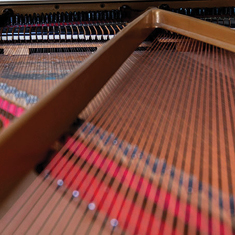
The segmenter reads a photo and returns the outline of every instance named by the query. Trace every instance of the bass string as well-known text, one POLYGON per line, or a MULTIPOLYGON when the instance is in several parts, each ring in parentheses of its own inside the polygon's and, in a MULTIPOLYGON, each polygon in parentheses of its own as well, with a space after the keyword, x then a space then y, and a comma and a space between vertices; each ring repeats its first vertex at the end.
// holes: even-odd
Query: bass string
MULTIPOLYGON (((183 157, 182 161, 178 161, 178 157, 177 159, 179 153, 180 143, 176 146, 174 156, 173 163, 175 166, 179 165, 178 168, 181 169, 181 175, 178 182, 179 186, 176 190, 177 200, 179 202, 185 200, 187 200, 183 194, 183 189, 181 181, 183 177, 183 172, 185 171, 186 165, 185 166, 187 154, 190 150, 187 141, 185 141, 184 144, 184 148, 183 157)), ((199 73, 196 73, 197 68, 194 64, 190 64, 189 70, 188 70, 187 74, 184 74, 185 78, 190 77, 190 73, 195 74, 195 78, 193 83, 188 82, 187 93, 188 91, 188 97, 190 95, 191 89, 196 87, 197 85, 197 76, 199 76, 199 73)), ((172 230, 176 230, 181 231, 181 229, 184 229, 184 223, 181 222, 178 215, 180 214, 179 207, 176 203, 175 210, 175 214, 176 214, 173 219, 173 225, 172 230)), ((188 119, 188 123, 190 127, 191 126, 193 121, 191 113, 192 113, 192 107, 193 107, 192 103, 194 99, 192 96, 191 101, 186 99, 184 101, 184 105, 185 107, 189 106, 190 110, 189 111, 190 115, 188 119)), ((197 51, 196 59, 194 60, 199 61, 200 61, 203 56, 203 46, 201 42, 197 51)), ((173 182, 170 181, 168 185, 168 192, 171 192, 173 186, 173 182)), ((183 111, 181 118, 181 120, 183 120, 187 117, 187 113, 183 111)), ((186 140, 188 139, 190 135, 190 131, 188 127, 187 129, 186 136, 186 140)), ((193 189, 192 188, 191 181, 189 181, 188 192, 193 189)), ((167 218, 168 214, 166 210, 163 215, 164 219, 167 218)), ((184 207, 181 203, 181 207, 180 210, 184 211, 186 207, 184 207)), ((181 128, 181 132, 183 132, 183 125, 181 125, 180 130, 181 128)), ((181 136, 178 136, 178 140, 181 141, 181 136)), ((195 47, 199 46, 195 42, 194 47, 195 47)), ((161 228, 164 229, 164 223, 161 228)), ((191 207, 194 205, 190 205, 191 207)), ((188 81, 190 81, 189 78, 188 81)), ((181 124, 183 124, 182 121, 181 124)), ((195 93, 194 91, 193 94, 195 93)), ((187 205, 186 203, 185 206, 187 205)))
MULTIPOLYGON (((216 50, 216 66, 217 68, 220 64, 222 68, 222 73, 219 73, 218 69, 217 71, 217 77, 219 81, 220 79, 218 89, 220 90, 223 116, 223 122, 224 140, 220 144, 224 151, 224 155, 226 159, 226 167, 227 179, 226 181, 222 181, 222 185, 226 185, 227 182, 229 196, 230 195, 232 195, 230 198, 230 213, 231 223, 233 231, 233 234, 235 231, 235 227, 233 223, 234 221, 234 183, 235 185, 234 178, 234 174, 232 168, 232 167, 235 163, 234 157, 232 157, 234 154, 234 147, 235 149, 234 142, 235 137, 234 134, 234 122, 233 124, 234 116, 234 109, 235 108, 230 105, 231 95, 226 88, 228 88, 228 80, 225 76, 224 70, 225 66, 223 58, 223 50, 219 52, 217 47, 216 50), (219 61, 219 58, 221 58, 221 61, 219 61)), ((223 167, 220 165, 218 165, 218 167, 223 167)), ((222 171, 220 168, 220 172, 222 171)), ((222 139, 222 135, 221 138, 219 139, 222 139)), ((212 180, 212 175, 211 178, 212 180)))
MULTIPOLYGON (((91 200, 92 202, 93 200, 96 196, 98 193, 97 191, 93 196, 91 200)), ((118 166, 121 166, 121 162, 119 162, 118 166)), ((107 186, 110 188, 112 188, 112 185, 107 186)), ((129 166, 131 165, 129 164, 131 161, 128 163, 128 167, 129 166)), ((135 134, 134 132, 132 136, 136 135, 135 134)), ((82 214, 85 216, 86 213, 82 214)), ((143 91, 142 91, 143 93, 145 92, 143 91)), ((141 123, 141 118, 140 121, 141 123)), ((128 168, 127 171, 129 170, 128 168)), ((114 182, 113 180, 112 183, 114 182)), ((99 188, 98 186, 97 189, 99 188)), ((131 142, 130 140, 129 142, 131 142)), ((102 201, 104 201, 103 199, 102 201)), ((137 110, 137 112, 138 112, 138 111, 137 110)), ((136 113, 136 112, 135 111, 135 113, 136 113)), ((134 115, 133 114, 133 116, 134 116, 134 115)), ((140 114, 140 116, 141 116, 141 115, 140 114)), ((135 128, 134 127, 134 129, 135 129, 135 128)), ((110 154, 109 155, 110 157, 110 154)), ((111 181, 110 180, 110 182, 111 182, 111 181)), ((79 224, 78 223, 78 225, 79 225, 79 224)))
MULTIPOLYGON (((109 107, 109 103, 108 105, 105 106, 108 107, 109 107)), ((104 120, 107 121, 106 117, 104 120)), ((98 112, 102 113, 100 110, 98 112)), ((121 87, 121 89, 122 89, 122 88, 121 87)), ((103 119, 103 116, 102 117, 103 119)), ((88 122, 89 122, 89 121, 88 120, 88 122)))
MULTIPOLYGON (((137 193, 135 196, 135 197, 137 201, 137 193)), ((138 227, 137 227, 135 231, 139 230, 138 229, 138 227)), ((128 224, 128 222, 126 222, 126 227, 128 224)), ((128 215, 130 212, 129 210, 128 215)), ((137 222, 136 225, 138 224, 137 222)))
MULTIPOLYGON (((26 91, 30 94, 38 96, 39 98, 41 97, 50 90, 61 81, 59 71, 66 71, 67 74, 74 69, 77 65, 89 56, 92 53, 88 51, 82 51, 82 49, 75 49, 70 52, 68 48, 65 48, 65 53, 54 53, 55 49, 52 44, 46 44, 47 46, 42 51, 42 53, 39 53, 41 49, 36 48, 36 53, 25 55, 24 56, 24 52, 34 45, 29 43, 24 45, 20 47, 19 55, 6 56, 4 55, 1 56, 5 62, 4 64, 9 66, 7 70, 8 71, 7 78, 1 78, 1 81, 17 88, 21 90, 26 91), (55 68, 59 62, 57 61, 62 61, 66 63, 60 63, 60 70, 55 68), (74 54, 78 54, 79 60, 73 56, 70 54, 74 54), (46 52, 49 47, 51 53, 46 52), (55 76, 56 74, 60 77, 52 77, 51 75, 55 76), (30 75, 29 71, 33 71, 30 75)), ((83 43, 77 43, 78 47, 82 47, 83 43)), ((13 47, 14 50, 14 46, 9 46, 9 48, 13 47)))
MULTIPOLYGON (((230 58, 234 58, 234 54, 227 51, 223 50, 221 54, 221 59, 224 63, 223 64, 223 69, 225 73, 224 81, 226 81, 226 85, 227 89, 229 108, 230 110, 234 109, 235 101, 235 96, 234 81, 233 77, 235 70, 233 64, 234 66, 234 59, 233 60, 230 58), (229 97, 229 93, 231 97, 230 99, 229 97), (230 78, 231 79, 226 79, 226 78, 230 78)), ((233 149, 235 149, 235 134, 234 117, 233 115, 234 111, 230 111, 230 121, 232 133, 233 134, 232 136, 233 140, 230 141, 233 143, 233 149)), ((235 224, 234 214, 234 210, 231 210, 235 207, 231 207, 230 211, 231 211, 231 226, 233 226, 233 233, 235 229, 234 222, 235 224)), ((221 208, 221 213, 220 215, 222 221, 223 219, 223 211, 221 208)), ((219 180, 220 188, 222 188, 223 183, 221 182, 223 181, 219 180)), ((221 165, 219 163, 220 171, 220 175, 222 172, 221 165)), ((234 200, 234 195, 233 198, 234 200)))
MULTIPOLYGON (((203 99, 203 95, 200 93, 204 86, 202 81, 206 81, 205 76, 205 72, 204 68, 201 73, 197 72, 200 68, 200 64, 196 65, 198 66, 195 70, 195 84, 193 85, 194 89, 195 89, 193 93, 192 102, 197 101, 197 107, 200 105, 200 99, 195 99, 198 97, 202 97, 203 99)), ((187 202, 186 206, 193 208, 196 198, 197 194, 200 195, 200 192, 194 192, 193 187, 192 189, 191 181, 189 181, 188 184, 188 194, 187 194, 185 199, 187 202), (193 195, 194 200, 191 201, 192 195, 193 195), (190 193, 193 191, 194 193, 190 193)), ((191 167, 194 165, 195 153, 196 151, 192 150, 190 145, 187 145, 187 151, 186 149, 184 150, 188 152, 189 155, 191 150, 192 152, 191 151, 192 159, 190 159, 190 163, 188 167, 188 169, 190 173, 190 175, 193 175, 194 171, 195 170, 191 167)), ((191 116, 189 120, 192 124, 191 124, 194 129, 197 130, 199 129, 198 114, 199 109, 197 108, 196 109, 196 113, 192 115, 191 116)), ((198 61, 200 61, 205 67, 206 65, 206 57, 203 52, 203 45, 201 42, 200 47, 200 56, 198 57, 198 61), (203 62, 203 58, 205 59, 204 64, 203 62)), ((178 190, 177 196, 180 200, 183 195, 182 190, 182 185, 178 190)), ((187 166, 185 164, 187 154, 185 157, 185 159, 182 163, 181 169, 184 171, 187 166)), ((197 228, 199 232, 200 231, 203 231, 203 226, 201 229, 200 224, 201 226, 200 222, 196 223, 196 221, 194 221, 195 224, 199 224, 197 228)), ((174 228, 177 227, 177 223, 179 218, 175 217, 177 218, 174 218, 174 228)), ((196 143, 196 142, 198 138, 195 135, 194 138, 193 142, 195 145, 193 146, 195 149, 196 143)), ((186 211, 184 218, 185 221, 189 220, 186 216, 190 213, 186 211)), ((185 226, 183 229, 187 230, 190 226, 185 226)), ((200 131, 199 133, 197 132, 199 137, 200 137, 200 131)), ((207 50, 205 48, 205 54, 207 50)), ((193 106, 193 103, 191 103, 191 106, 193 106)), ((187 134, 189 135, 189 131, 187 134)), ((203 137, 202 133, 201 137, 203 137)), ((179 213, 179 211, 176 212, 179 213)))
MULTIPOLYGON (((143 199, 142 208, 143 210, 139 212, 138 220, 135 227, 134 234, 140 233, 139 232, 140 226, 142 219, 144 211, 144 210, 146 207, 147 201, 146 203, 143 199)), ((152 182, 152 178, 149 178, 149 182, 148 183, 149 187, 145 192, 145 198, 147 198, 147 196, 149 193, 151 189, 152 182)), ((173 176, 171 179, 170 177, 168 184, 167 191, 168 195, 170 192, 170 188, 169 190, 171 184, 174 180, 173 176)), ((184 49, 186 49, 187 52, 192 41, 187 41, 187 42, 184 49)), ((157 188, 158 190, 162 188, 162 177, 161 177, 157 188)), ((179 66, 180 70, 182 69, 184 65, 184 61, 182 60, 178 66, 179 66)), ((148 231, 147 229, 145 230, 151 233, 151 226, 153 225, 147 224, 145 225, 148 226, 148 231)), ((158 204, 153 203, 152 208, 156 206, 157 209, 158 205, 158 204)), ((180 99, 178 103, 178 109, 181 102, 180 99)), ((169 139, 168 146, 171 145, 171 141, 169 139)), ((174 129, 174 128, 171 129, 171 137, 174 129)), ((168 211, 165 209, 163 210, 163 214, 168 211)), ((193 60, 189 61, 189 64, 192 64, 193 60)), ((166 208, 167 208, 167 204, 166 206, 164 202, 164 208, 166 208)), ((163 216, 162 214, 163 220, 160 221, 166 221, 163 216)), ((161 223, 161 226, 167 224, 165 223, 161 223)), ((159 226, 158 228, 163 230, 164 229, 159 226)), ((194 48, 192 47, 191 51, 193 51, 194 48)), ((176 125, 175 124, 175 123, 173 123, 173 127, 176 125)), ((177 86, 179 90, 180 90, 179 86, 177 86)), ((167 198, 168 197, 165 197, 165 201, 167 198)), ((176 119, 176 117, 174 121, 178 120, 176 119)), ((165 180, 164 182, 166 183, 165 180)), ((150 219, 149 221, 151 221, 150 219)), ((169 150, 169 147, 168 148, 169 150)), ((156 193, 157 195, 157 192, 156 193)), ((155 223, 156 225, 156 222, 155 223)))

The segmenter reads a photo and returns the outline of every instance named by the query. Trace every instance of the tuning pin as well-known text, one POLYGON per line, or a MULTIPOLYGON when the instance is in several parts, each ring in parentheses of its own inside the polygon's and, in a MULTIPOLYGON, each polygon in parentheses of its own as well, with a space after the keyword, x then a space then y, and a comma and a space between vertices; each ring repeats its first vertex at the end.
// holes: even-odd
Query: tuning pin
POLYGON ((34 25, 35 23, 36 25, 37 20, 37 16, 35 12, 33 15, 32 21, 34 25))
POLYGON ((48 24, 49 22, 49 17, 47 13, 45 15, 45 23, 48 24))
POLYGON ((111 12, 109 11, 107 11, 107 20, 111 19, 111 12))
POLYGON ((190 16, 192 15, 192 9, 191 8, 186 8, 185 11, 186 13, 187 11, 187 15, 190 16))
POLYGON ((91 20, 94 21, 96 17, 94 16, 96 15, 94 11, 92 11, 91 14, 91 20))
POLYGON ((57 12, 57 20, 60 24, 61 20, 61 16, 60 12, 57 12))
POLYGON ((211 14, 211 8, 205 8, 205 14, 208 16, 212 15, 211 14))
POLYGON ((55 23, 57 23, 58 22, 58 18, 56 13, 53 13, 54 24, 55 23))
POLYGON ((228 12, 229 16, 233 16, 235 12, 235 8, 233 7, 229 7, 228 12))
POLYGON ((115 18, 117 21, 118 18, 119 10, 116 10, 115 13, 115 18))
POLYGON ((23 23, 23 15, 21 14, 19 18, 19 22, 21 26, 23 23))
POLYGON ((50 13, 50 19, 51 23, 54 23, 55 21, 55 17, 54 19, 55 13, 50 13))
POLYGON ((50 11, 49 16, 49 23, 53 23, 54 22, 53 19, 53 15, 50 11))
POLYGON ((83 12, 82 17, 83 15, 83 20, 86 21, 87 21, 87 12, 83 12))
POLYGON ((206 12, 205 8, 200 9, 202 10, 202 16, 205 17, 206 13, 206 12))
POLYGON ((74 21, 72 20, 73 14, 70 10, 69 15, 69 22, 70 22, 74 21))
POLYGON ((27 24, 28 22, 28 17, 27 13, 24 17, 24 24, 27 24))
POLYGON ((64 23, 65 21, 65 15, 63 11, 60 15, 61 20, 59 21, 62 22, 64 23))
POLYGON ((111 19, 114 20, 115 18, 115 11, 113 9, 111 12, 111 19))
POLYGON ((219 7, 219 15, 225 15, 225 7, 221 7, 220 9, 219 7))
POLYGON ((69 13, 67 12, 65 12, 65 21, 68 22, 69 22, 69 13))
POLYGON ((36 23, 39 24, 40 24, 40 15, 38 13, 36 16, 36 23))
POLYGON ((117 17, 120 21, 122 18, 122 11, 118 11, 118 16, 117 17))
POLYGON ((10 16, 9 22, 10 20, 10 25, 13 25, 14 24, 14 20, 13 16, 10 16))
POLYGON ((83 18, 84 12, 82 12, 84 11, 80 12, 79 19, 81 21, 83 21, 84 16, 83 18))
POLYGON ((78 21, 78 16, 76 11, 74 11, 73 14, 74 21, 78 21))
POLYGON ((228 15, 228 7, 224 7, 223 10, 223 15, 228 15))
POLYGON ((103 20, 103 15, 102 11, 99 11, 98 15, 99 13, 99 20, 103 20))
POLYGON ((94 14, 94 18, 96 21, 100 20, 99 13, 97 10, 94 14))
POLYGON ((66 18, 64 13, 62 11, 61 15, 61 19, 64 24, 66 22, 66 18))
POLYGON ((179 8, 179 13, 181 14, 185 14, 185 12, 183 8, 179 8))
POLYGON ((19 24, 19 14, 16 14, 15 17, 15 23, 16 25, 19 24))
POLYGON ((107 11, 104 11, 103 14, 103 19, 106 20, 107 20, 107 11))
POLYGON ((209 8, 210 10, 210 15, 214 16, 215 14, 215 9, 213 8, 209 8))
POLYGON ((77 21, 80 21, 80 15, 81 15, 79 11, 77 13, 77 21))
POLYGON ((28 24, 31 24, 32 22, 32 18, 31 14, 29 14, 28 19, 28 24))
POLYGON ((43 12, 41 15, 41 21, 43 25, 45 22, 45 16, 43 12))
POLYGON ((83 16, 83 20, 86 21, 87 21, 88 17, 87 16, 87 12, 84 12, 83 16))
POLYGON ((87 15, 87 20, 90 21, 91 21, 91 12, 88 12, 87 15))
POLYGON ((200 16, 202 15, 202 10, 203 9, 199 8, 197 10, 197 15, 200 16))
POLYGON ((74 19, 74 13, 71 13, 71 22, 72 22, 76 21, 74 19))

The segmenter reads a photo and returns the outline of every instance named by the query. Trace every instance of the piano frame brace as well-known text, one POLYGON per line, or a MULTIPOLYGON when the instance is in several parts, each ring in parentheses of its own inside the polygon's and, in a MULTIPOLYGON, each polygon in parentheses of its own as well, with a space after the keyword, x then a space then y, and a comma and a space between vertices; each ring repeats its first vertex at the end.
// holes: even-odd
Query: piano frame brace
POLYGON ((235 31, 224 27, 185 16, 154 8, 147 11, 131 23, 124 29, 113 39, 108 42, 69 75, 50 93, 39 101, 39 102, 3 131, 0 136, 0 151, 1 155, 0 162, 1 169, 0 174, 0 192, 3 193, 5 188, 14 183, 15 179, 24 174, 35 166, 39 162, 43 159, 43 154, 48 150, 51 145, 67 128, 92 99, 127 58, 150 33, 157 27, 165 29, 224 48, 231 51, 235 52, 235 41, 230 39, 235 37, 235 31))

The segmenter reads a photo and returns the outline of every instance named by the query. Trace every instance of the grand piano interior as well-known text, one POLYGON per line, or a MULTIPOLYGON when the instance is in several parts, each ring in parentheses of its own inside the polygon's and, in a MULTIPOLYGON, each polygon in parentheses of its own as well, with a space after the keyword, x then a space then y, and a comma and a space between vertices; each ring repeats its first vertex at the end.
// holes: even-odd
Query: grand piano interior
POLYGON ((0 209, 0 234, 73 234, 130 234, 211 233, 235 234, 235 170, 235 118, 235 1, 85 1, 4 1, 0 2, 0 209))

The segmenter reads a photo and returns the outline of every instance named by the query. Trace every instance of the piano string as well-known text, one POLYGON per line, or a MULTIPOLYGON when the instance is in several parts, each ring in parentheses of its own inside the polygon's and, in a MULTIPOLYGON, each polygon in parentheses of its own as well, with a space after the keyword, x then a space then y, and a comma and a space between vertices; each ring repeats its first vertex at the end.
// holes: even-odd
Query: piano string
MULTIPOLYGON (((166 234, 196 231, 203 233, 221 233, 230 234, 234 233, 234 173, 231 168, 234 163, 234 91, 234 53, 182 36, 164 34, 157 37, 146 51, 135 51, 96 97, 102 97, 105 90, 109 93, 100 103, 95 111, 89 115, 74 135, 67 139, 67 142, 9 212, 2 219, 4 233, 76 233, 111 233, 154 234, 156 230, 166 234)), ((95 98, 91 103, 96 103, 99 98, 95 98)))

